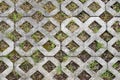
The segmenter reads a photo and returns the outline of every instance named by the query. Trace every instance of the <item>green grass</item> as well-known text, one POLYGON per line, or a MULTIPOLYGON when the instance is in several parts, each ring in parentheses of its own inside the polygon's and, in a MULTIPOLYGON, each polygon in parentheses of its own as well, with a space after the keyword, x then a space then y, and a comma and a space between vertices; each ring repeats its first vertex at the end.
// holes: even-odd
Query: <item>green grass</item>
POLYGON ((93 61, 93 62, 89 64, 89 68, 92 70, 96 70, 96 65, 97 67, 98 63, 97 61, 93 61))
POLYGON ((56 69, 58 75, 62 74, 62 68, 60 64, 56 69))
POLYGON ((100 50, 98 49, 103 48, 103 44, 98 42, 96 42, 96 50, 100 50))

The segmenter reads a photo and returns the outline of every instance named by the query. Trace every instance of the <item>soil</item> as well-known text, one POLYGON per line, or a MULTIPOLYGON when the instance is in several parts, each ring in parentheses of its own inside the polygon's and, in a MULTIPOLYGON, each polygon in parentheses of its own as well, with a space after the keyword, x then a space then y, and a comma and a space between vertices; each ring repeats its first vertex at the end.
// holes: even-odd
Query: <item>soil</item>
POLYGON ((103 59, 107 62, 108 62, 114 57, 108 50, 106 51, 101 55, 102 59, 103 59))
POLYGON ((26 21, 19 27, 27 33, 34 27, 28 22, 26 21))
POLYGON ((23 71, 27 73, 33 66, 28 62, 26 61, 24 62, 19 66, 23 71))
POLYGON ((85 12, 83 11, 78 15, 77 16, 80 20, 81 21, 84 23, 85 21, 89 19, 90 16, 85 12))
POLYGON ((15 22, 19 21, 22 17, 23 15, 19 13, 16 11, 12 12, 12 13, 8 15, 8 18, 15 22))
POLYGON ((33 7, 30 3, 26 2, 24 3, 20 6, 25 12, 26 12, 30 11, 33 7))
POLYGON ((17 61, 20 57, 20 56, 14 49, 12 52, 7 55, 7 58, 11 60, 13 63, 17 61))
POLYGON ((44 38, 44 36, 41 32, 37 31, 33 34, 32 35, 31 37, 37 42, 38 42, 44 38))
POLYGON ((113 47, 119 52, 120 52, 120 41, 115 42, 112 46, 113 47))
POLYGON ((88 0, 79 0, 80 2, 84 3, 88 0))
POLYGON ((51 22, 49 21, 42 27, 49 32, 50 32, 55 29, 56 26, 51 22))
POLYGON ((58 3, 61 3, 66 0, 57 0, 58 3))
POLYGON ((2 13, 9 9, 10 6, 6 3, 3 1, 1 2, 0 3, 0 13, 2 13))
POLYGON ((43 7, 48 13, 52 12, 56 7, 53 5, 51 1, 50 1, 46 3, 43 7))
POLYGON ((109 12, 105 11, 106 12, 103 12, 100 16, 101 19, 105 22, 107 22, 113 18, 113 17, 109 12))
POLYGON ((93 61, 93 62, 89 64, 90 69, 94 71, 94 72, 98 72, 102 67, 102 65, 96 61, 93 61))
POLYGON ((84 62, 85 62, 91 57, 90 54, 89 55, 86 51, 82 51, 77 57, 83 61, 84 62))
POLYGON ((82 31, 78 36, 78 38, 84 42, 91 36, 89 35, 87 35, 89 34, 84 31, 82 31))
POLYGON ((106 3, 111 0, 101 0, 105 3, 106 3))
POLYGON ((9 80, 18 80, 20 78, 19 74, 14 71, 13 71, 8 75, 5 77, 9 80))
POLYGON ((100 9, 99 3, 95 2, 94 2, 87 7, 94 12, 95 12, 99 9, 100 9))
POLYGON ((116 32, 120 32, 120 22, 118 21, 116 21, 112 26, 112 27, 116 32))
POLYGON ((57 67, 50 61, 49 61, 43 65, 43 67, 46 71, 50 72, 57 67))
POLYGON ((78 7, 78 5, 73 2, 69 3, 66 7, 67 9, 71 11, 75 11, 78 7))
POLYGON ((61 42, 65 40, 68 36, 68 35, 61 31, 59 31, 55 36, 55 38, 59 40, 61 42))
POLYGON ((78 68, 80 66, 73 61, 71 61, 66 67, 72 72, 76 71, 78 68))
POLYGON ((19 1, 17 0, 11 0, 12 2, 17 3, 19 1))
POLYGON ((34 0, 38 3, 42 1, 43 0, 34 0))
POLYGON ((30 77, 34 80, 42 80, 44 78, 43 74, 42 74, 38 71, 37 71, 30 77))
POLYGON ((36 12, 32 15, 32 18, 36 20, 38 22, 39 22, 44 18, 44 14, 43 16, 42 13, 38 11, 36 12))
POLYGON ((1 40, 0 43, 0 52, 2 52, 8 48, 9 46, 5 41, 1 40))
POLYGON ((68 76, 64 73, 62 72, 61 74, 57 74, 53 77, 57 80, 66 80, 66 79, 68 76))
POLYGON ((120 3, 118 2, 117 2, 110 7, 113 8, 116 12, 120 12, 120 3))
POLYGON ((104 46, 102 45, 104 44, 102 44, 97 41, 93 41, 95 42, 91 42, 93 43, 89 45, 90 48, 96 52, 97 51, 104 46))
POLYGON ((33 46, 29 43, 31 42, 25 41, 19 45, 22 49, 26 52, 32 48, 33 46))
POLYGON ((44 58, 44 56, 41 52, 37 50, 37 51, 34 52, 31 57, 32 57, 35 62, 37 63, 44 58))
POLYGON ((88 80, 92 77, 85 71, 82 71, 78 76, 79 79, 82 80, 88 80))
POLYGON ((0 32, 4 32, 10 27, 6 22, 2 21, 0 23, 0 32))
POLYGON ((11 40, 15 42, 19 40, 22 36, 16 31, 14 30, 13 32, 8 34, 7 37, 11 39, 11 40))
POLYGON ((72 21, 65 27, 67 28, 73 33, 75 31, 80 27, 73 21, 72 21))
POLYGON ((78 44, 77 44, 73 41, 71 41, 67 46, 67 47, 70 51, 74 51, 79 47, 78 44))
POLYGON ((111 72, 107 70, 106 72, 101 75, 101 76, 103 79, 104 80, 113 80, 115 77, 111 72))
POLYGON ((57 53, 55 54, 57 55, 53 56, 61 62, 65 61, 66 60, 68 56, 61 50, 57 53))
POLYGON ((66 19, 70 17, 68 16, 63 12, 61 11, 57 13, 54 17, 59 23, 61 23, 66 19))
POLYGON ((0 73, 1 73, 9 67, 2 61, 0 61, 0 73))
POLYGON ((100 37, 106 41, 106 42, 110 41, 113 37, 108 31, 105 31, 100 37))
POLYGON ((95 33, 97 33, 101 27, 101 25, 100 25, 95 21, 93 22, 89 25, 89 28, 95 33))
POLYGON ((49 41, 42 46, 49 52, 57 46, 53 43, 53 42, 49 40, 49 41))

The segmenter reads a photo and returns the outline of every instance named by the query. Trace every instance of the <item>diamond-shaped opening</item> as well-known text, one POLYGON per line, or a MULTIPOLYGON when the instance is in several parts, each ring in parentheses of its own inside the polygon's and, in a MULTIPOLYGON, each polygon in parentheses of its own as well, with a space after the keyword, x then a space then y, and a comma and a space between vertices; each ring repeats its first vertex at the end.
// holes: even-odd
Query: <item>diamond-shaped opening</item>
POLYGON ((88 32, 83 31, 78 35, 78 38, 84 42, 91 36, 87 33, 88 32))
POLYGON ((44 35, 39 31, 37 31, 31 35, 32 38, 37 42, 38 42, 44 38, 44 35))
POLYGON ((89 46, 90 48, 96 52, 97 51, 102 48, 103 48, 103 44, 97 41, 93 41, 89 46))
POLYGON ((118 21, 116 21, 112 26, 112 27, 117 33, 120 32, 120 22, 118 21))
POLYGON ((120 52, 120 41, 119 40, 115 42, 112 46, 114 48, 119 52, 120 52))
POLYGON ((66 54, 61 50, 57 53, 56 53, 54 57, 60 61, 61 62, 66 61, 68 59, 68 55, 66 54))
POLYGON ((111 0, 101 0, 105 3, 106 3, 111 0))
POLYGON ((73 41, 71 41, 66 47, 71 51, 74 51, 80 46, 77 44, 73 41))
POLYGON ((113 18, 113 17, 109 12, 105 11, 100 15, 100 18, 105 22, 107 22, 113 18))
POLYGON ((72 2, 70 3, 65 7, 69 10, 71 11, 75 11, 78 7, 79 9, 79 7, 76 3, 72 2))
POLYGON ((92 22, 89 26, 90 29, 95 33, 97 33, 101 27, 100 23, 99 25, 95 20, 94 22, 92 22))
POLYGON ((33 0, 36 1, 38 3, 42 1, 43 0, 33 0))
POLYGON ((26 12, 30 11, 33 7, 29 2, 24 2, 20 7, 26 12))
POLYGON ((69 36, 62 31, 59 31, 55 36, 56 39, 62 42, 63 41, 69 36))
POLYGON ((61 74, 55 74, 54 77, 56 80, 66 80, 68 76, 62 71, 61 74))
POLYGON ((2 13, 9 9, 10 6, 5 2, 3 1, 1 2, 0 3, 0 13, 2 13))
POLYGON ((4 62, 0 60, 0 73, 1 73, 7 69, 8 67, 4 62))
POLYGON ((14 40, 14 42, 19 40, 22 36, 15 30, 14 31, 8 34, 7 33, 7 37, 11 39, 13 42, 14 40))
POLYGON ((84 3, 88 0, 79 0, 80 2, 84 3))
POLYGON ((4 32, 10 27, 6 22, 2 21, 0 23, 0 32, 4 32))
POLYGON ((34 80, 42 80, 44 77, 44 75, 38 71, 35 72, 35 73, 31 75, 31 78, 34 80))
POLYGON ((58 3, 61 3, 66 0, 57 0, 58 3))
POLYGON ((101 58, 105 60, 107 62, 109 62, 114 56, 112 53, 107 50, 107 51, 104 52, 101 56, 101 58))
POLYGON ((20 44, 19 46, 26 52, 32 48, 33 47, 30 42, 28 42, 27 40, 21 43, 20 44))
POLYGON ((44 55, 38 50, 36 50, 31 56, 36 63, 37 63, 44 58, 44 55))
POLYGON ((49 32, 50 32, 55 29, 56 26, 51 22, 49 21, 42 27, 49 32))
POLYGON ((117 12, 120 12, 120 3, 118 2, 114 3, 111 7, 113 9, 117 12))
POLYGON ((27 72, 33 67, 32 64, 31 65, 28 61, 24 61, 19 67, 25 72, 27 72))
POLYGON ((89 67, 92 71, 97 72, 102 68, 102 65, 98 62, 95 60, 89 64, 89 67))
POLYGON ((80 20, 80 21, 84 22, 90 18, 90 16, 84 11, 83 11, 78 15, 77 16, 80 20))
POLYGON ((17 0, 10 0, 14 3, 17 3, 19 1, 17 0))
POLYGON ((13 71, 5 77, 9 80, 17 80, 21 77, 20 76, 17 72, 13 70, 13 71))
POLYGON ((82 71, 78 76, 79 79, 82 80, 89 80, 91 77, 92 76, 85 71, 82 71))
POLYGON ((57 13, 54 17, 59 23, 63 22, 64 20, 68 18, 68 16, 63 12, 61 11, 57 13))
POLYGON ((94 12, 98 11, 97 10, 101 8, 98 2, 94 2, 92 3, 87 7, 94 12))
POLYGON ((11 19, 11 20, 15 22, 19 21, 22 17, 22 14, 21 14, 16 11, 13 12, 7 16, 11 19))
POLYGON ((107 42, 110 41, 113 37, 108 31, 106 31, 101 35, 99 36, 107 42))
POLYGON ((0 43, 0 52, 2 52, 8 48, 10 46, 3 40, 1 40, 0 43))
POLYGON ((40 11, 36 11, 32 16, 32 18, 38 22, 40 22, 44 17, 44 16, 40 11))
POLYGON ((120 61, 118 61, 113 65, 113 69, 114 67, 119 73, 120 71, 120 61))
POLYGON ((72 72, 76 71, 78 69, 79 65, 73 61, 72 61, 67 65, 65 66, 72 72))
POLYGON ((76 31, 79 27, 74 21, 72 21, 65 27, 67 28, 72 32, 76 31))
POLYGON ((43 67, 46 71, 50 72, 57 67, 50 61, 47 61, 43 66, 43 67))
POLYGON ((7 55, 7 58, 11 60, 13 63, 17 61, 20 57, 21 56, 17 53, 19 52, 16 52, 14 49, 12 52, 7 55))
POLYGON ((101 76, 102 79, 103 77, 103 80, 113 80, 115 78, 115 74, 114 76, 109 70, 106 70, 101 76))
POLYGON ((91 56, 91 55, 87 53, 89 52, 86 52, 85 50, 81 52, 77 57, 83 61, 84 62, 86 62, 91 56))
POLYGON ((50 41, 48 41, 42 46, 49 52, 55 48, 56 46, 53 42, 49 40, 50 41))
POLYGON ((26 21, 21 25, 20 24, 20 28, 25 32, 27 33, 34 27, 27 21, 26 21))
POLYGON ((55 8, 56 10, 56 8, 51 1, 48 1, 43 7, 45 10, 46 11, 49 13, 53 11, 55 8))

